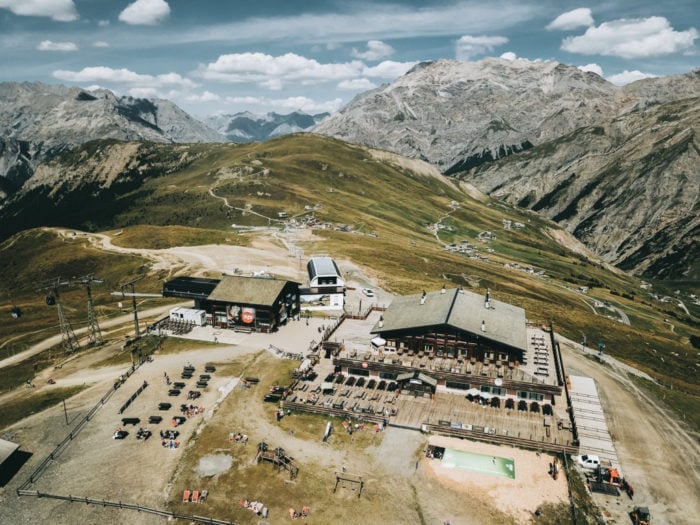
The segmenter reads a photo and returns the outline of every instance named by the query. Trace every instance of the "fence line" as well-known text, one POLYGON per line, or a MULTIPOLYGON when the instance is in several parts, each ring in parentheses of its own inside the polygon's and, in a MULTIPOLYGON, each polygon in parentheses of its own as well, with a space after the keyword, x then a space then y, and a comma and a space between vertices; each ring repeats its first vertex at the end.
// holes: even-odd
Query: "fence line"
POLYGON ((73 428, 68 434, 39 464, 24 483, 23 482, 17 490, 18 495, 23 495, 22 492, 27 492, 26 488, 36 482, 41 476, 49 465, 51 461, 55 460, 65 449, 72 440, 80 433, 87 423, 96 413, 99 410, 136 370, 143 362, 137 365, 133 365, 123 374, 119 378, 114 384, 80 421, 73 428))
MULTIPOLYGON (((538 441, 510 436, 483 433, 476 431, 464 429, 457 429, 441 425, 437 425, 428 423, 422 426, 428 431, 453 437, 470 439, 492 443, 509 445, 527 449, 574 455, 578 453, 578 447, 574 445, 552 443, 544 441, 538 441)), ((388 426, 392 426, 390 422, 388 426)))
POLYGON ((30 496, 38 498, 47 498, 65 501, 72 503, 79 503, 130 510, 152 514, 172 519, 181 519, 208 525, 235 525, 235 523, 230 521, 221 520, 214 518, 195 515, 187 515, 145 506, 139 504, 127 503, 120 501, 114 501, 84 497, 46 493, 35 491, 19 489, 17 492, 19 496, 30 496))

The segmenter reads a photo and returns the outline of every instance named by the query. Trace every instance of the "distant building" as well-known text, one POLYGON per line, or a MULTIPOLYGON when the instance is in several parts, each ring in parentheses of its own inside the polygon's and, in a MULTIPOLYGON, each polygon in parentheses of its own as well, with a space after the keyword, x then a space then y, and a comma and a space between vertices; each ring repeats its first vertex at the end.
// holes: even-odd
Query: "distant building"
POLYGON ((342 309, 344 305, 345 282, 337 265, 331 257, 325 256, 312 257, 307 264, 307 268, 309 280, 309 287, 300 289, 301 301, 306 309, 318 309, 329 310, 342 309))
POLYGON ((195 299, 195 308, 206 312, 208 322, 213 325, 224 328, 241 329, 266 332, 273 331, 300 313, 300 302, 299 283, 274 278, 239 276, 224 276, 220 279, 209 279, 181 277, 165 282, 162 296, 190 298, 195 299))
POLYGON ((309 289, 311 293, 344 293, 345 283, 335 262, 331 257, 324 256, 322 257, 312 257, 307 264, 307 268, 309 279, 309 289))

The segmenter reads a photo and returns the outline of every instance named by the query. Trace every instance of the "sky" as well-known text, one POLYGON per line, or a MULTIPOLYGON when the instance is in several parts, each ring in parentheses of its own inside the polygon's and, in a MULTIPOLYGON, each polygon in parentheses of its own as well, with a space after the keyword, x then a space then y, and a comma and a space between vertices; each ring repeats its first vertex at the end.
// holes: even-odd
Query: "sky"
POLYGON ((361 92, 393 81, 419 62, 441 59, 476 61, 486 57, 556 61, 596 73, 619 86, 646 77, 687 73, 700 66, 700 4, 695 0, 658 1, 608 0, 583 2, 536 0, 459 0, 423 1, 222 0, 0 0, 0 81, 36 81, 86 88, 107 88, 120 95, 170 99, 189 112, 200 117, 246 111, 262 114, 273 111, 284 114, 300 110, 311 114, 336 111, 361 92))

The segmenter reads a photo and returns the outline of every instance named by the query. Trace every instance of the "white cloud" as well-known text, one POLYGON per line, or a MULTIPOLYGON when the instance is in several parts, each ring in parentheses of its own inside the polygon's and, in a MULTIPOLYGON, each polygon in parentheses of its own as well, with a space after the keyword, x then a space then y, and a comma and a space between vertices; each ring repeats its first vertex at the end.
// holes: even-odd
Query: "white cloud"
POLYGON ((595 63, 590 63, 582 66, 578 66, 578 69, 585 72, 591 72, 595 73, 600 76, 603 77, 603 71, 601 66, 595 63))
POLYGON ((93 47, 101 48, 105 48, 109 47, 109 44, 107 42, 103 41, 97 41, 93 43, 93 47))
POLYGON ((238 83, 252 82, 269 89, 279 89, 289 82, 298 83, 302 85, 309 85, 358 77, 365 65, 359 61, 343 63, 322 64, 315 60, 291 53, 279 56, 273 56, 261 53, 241 53, 235 54, 220 55, 216 61, 208 64, 200 74, 207 79, 238 83))
POLYGON ((49 17, 56 21, 66 22, 78 20, 79 16, 75 7, 73 0, 0 0, 0 8, 6 8, 16 15, 21 16, 40 16, 49 17))
POLYGON ((392 80, 401 76, 416 65, 419 62, 407 62, 383 61, 375 66, 369 67, 365 66, 362 70, 362 75, 372 77, 390 79, 392 80))
POLYGON ((138 0, 128 5, 119 15, 119 20, 131 25, 156 25, 163 21, 170 13, 170 8, 168 4, 165 0, 138 0))
POLYGON ((38 44, 36 49, 42 51, 52 51, 69 52, 78 51, 78 47, 75 43, 71 42, 55 42, 48 40, 44 40, 38 44))
POLYGON ((364 91, 375 88, 376 85, 366 78, 358 78, 356 79, 344 80, 340 82, 337 86, 338 90, 351 91, 364 91))
POLYGON ((695 28, 691 28, 686 31, 675 31, 665 17, 651 17, 642 19, 621 19, 603 23, 597 27, 589 27, 583 35, 565 38, 562 42, 561 49, 569 52, 592 55, 617 56, 629 59, 664 55, 689 51, 700 34, 695 28))
POLYGON ((209 91, 204 91, 201 95, 191 94, 185 97, 185 100, 192 102, 209 102, 216 101, 220 100, 220 96, 216 94, 209 91))
POLYGON ((221 41, 231 45, 240 45, 258 42, 262 33, 270 40, 281 42, 292 40, 298 44, 319 45, 362 42, 377 39, 389 40, 403 38, 433 37, 495 32, 520 24, 525 24, 541 16, 541 4, 533 1, 493 0, 486 2, 477 2, 473 0, 452 0, 430 3, 423 7, 417 7, 414 2, 368 2, 345 2, 342 9, 332 13, 315 14, 308 12, 285 16, 246 18, 214 25, 196 26, 176 34, 168 35, 172 42, 221 41), (371 17, 367 14, 371 8, 371 17))
POLYGON ((102 20, 99 20, 98 22, 98 26, 101 27, 105 27, 110 25, 110 21, 106 19, 102 20))
POLYGON ((505 44, 509 41, 508 38, 499 36, 476 36, 464 35, 456 42, 456 59, 462 61, 467 61, 476 56, 492 51, 496 47, 505 44))
POLYGON ((517 60, 517 55, 513 52, 508 51, 510 52, 505 52, 499 56, 501 57, 499 58, 512 61, 517 60))
POLYGON ((654 78, 658 76, 656 75, 642 72, 638 70, 630 71, 626 70, 620 73, 607 77, 607 80, 616 85, 621 86, 628 84, 635 81, 647 78, 654 78))
POLYGON ((572 30, 581 27, 589 27, 595 24, 590 8, 578 8, 564 13, 555 18, 551 23, 546 26, 546 29, 550 31, 555 30, 572 30))
POLYGON ((378 40, 371 40, 367 42, 367 51, 361 52, 353 48, 352 52, 352 56, 363 60, 374 61, 389 57, 394 53, 394 49, 390 45, 378 40))
POLYGON ((225 101, 227 104, 244 107, 256 106, 267 111, 287 112, 289 111, 300 110, 308 113, 331 112, 337 111, 343 104, 342 99, 338 98, 327 101, 317 101, 307 97, 299 96, 291 97, 280 99, 273 99, 265 97, 243 96, 237 96, 235 97, 226 97, 225 101))
POLYGON ((141 85, 136 87, 151 87, 155 88, 168 86, 172 86, 184 89, 191 89, 198 86, 193 81, 176 73, 169 73, 157 75, 139 74, 125 68, 117 69, 101 66, 87 67, 79 71, 61 70, 56 70, 52 74, 55 78, 65 81, 82 83, 89 82, 109 82, 126 84, 141 85))

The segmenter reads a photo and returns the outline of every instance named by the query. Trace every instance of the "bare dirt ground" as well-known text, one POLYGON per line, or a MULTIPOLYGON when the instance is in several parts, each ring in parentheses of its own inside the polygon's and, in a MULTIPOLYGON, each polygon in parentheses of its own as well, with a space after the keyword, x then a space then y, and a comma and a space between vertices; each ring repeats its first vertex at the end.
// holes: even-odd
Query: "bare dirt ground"
MULTIPOLYGON (((689 434, 685 428, 654 399, 647 395, 629 377, 630 367, 616 363, 614 359, 606 358, 608 364, 604 365, 582 353, 580 344, 560 339, 564 360, 569 371, 574 370, 595 379, 599 394, 606 416, 608 427, 613 438, 623 475, 634 487, 634 502, 625 495, 620 498, 596 495, 595 502, 607 513, 610 523, 629 523, 628 513, 634 505, 649 506, 656 523, 673 524, 696 524, 700 511, 700 446, 689 434)), ((595 352, 589 351, 587 355, 592 356, 595 352)))
MULTIPOLYGON (((355 445, 339 439, 326 446, 319 439, 293 435, 270 416, 273 407, 260 401, 261 394, 233 387, 244 363, 261 374, 274 365, 268 352, 259 353, 271 344, 292 351, 304 351, 324 320, 312 318, 310 326, 295 321, 275 334, 216 334, 221 343, 175 354, 158 355, 127 380, 32 488, 47 492, 126 501, 164 509, 176 503, 184 484, 195 478, 203 489, 207 483, 236 487, 228 510, 218 518, 233 519, 238 523, 257 523, 255 515, 237 508, 238 495, 258 490, 272 499, 288 493, 290 501, 302 495, 314 510, 307 523, 440 523, 449 519, 453 524, 526 523, 532 518, 532 510, 545 501, 562 501, 563 478, 557 483, 547 476, 547 456, 497 446, 494 455, 515 457, 517 471, 524 474, 514 480, 447 470, 419 454, 429 439, 420 433, 392 428, 379 435, 365 435, 355 445), (250 450, 234 449, 225 441, 217 453, 233 457, 231 470, 208 477, 183 468, 203 454, 197 445, 212 428, 230 429, 245 428, 252 440, 262 438, 274 443, 284 443, 303 466, 299 484, 288 484, 278 479, 271 486, 248 487, 241 477, 250 467, 250 450), (134 439, 137 427, 125 427, 131 434, 124 440, 112 440, 112 433, 121 423, 118 409, 145 380, 149 385, 123 416, 157 415, 158 402, 172 402, 175 408, 186 399, 167 397, 164 372, 176 382, 183 364, 192 363, 199 374, 207 361, 222 367, 197 403, 206 409, 179 427, 181 447, 173 450, 162 448, 157 431, 168 427, 168 418, 160 425, 148 425, 157 433, 147 442, 134 439), (367 491, 359 500, 348 488, 333 496, 319 478, 343 467, 367 479, 367 491)), ((635 488, 635 504, 649 505, 658 523, 691 524, 700 515, 698 466, 700 462, 698 445, 675 420, 628 379, 627 372, 587 359, 573 346, 562 345, 567 367, 596 379, 623 471, 635 488)), ((163 524, 164 519, 153 515, 16 495, 15 490, 36 466, 113 385, 122 367, 92 368, 105 356, 93 355, 72 361, 56 373, 59 386, 85 384, 87 389, 67 401, 68 426, 61 405, 27 418, 2 431, 34 455, 8 485, 0 489, 0 525, 47 522, 54 524, 101 523, 163 524)), ((191 272, 238 268, 269 271, 292 278, 302 272, 298 260, 289 256, 281 240, 269 237, 252 249, 215 246, 152 251, 153 264, 177 264, 191 272)), ((626 514, 632 501, 596 499, 613 523, 630 523, 626 514)), ((349 279, 349 287, 376 287, 370 274, 344 260, 338 263, 349 279)), ((228 506, 213 494, 211 506, 183 507, 181 511, 201 515, 228 506)), ((450 447, 478 451, 491 446, 456 440, 450 447)), ((275 507, 268 523, 286 523, 285 508, 275 507)), ((357 290, 348 293, 352 309, 363 299, 357 290)), ((390 294, 377 289, 381 303, 390 301, 390 294)), ((112 249, 109 242, 100 242, 105 249, 112 249)), ((51 388, 45 382, 36 389, 51 388)))

